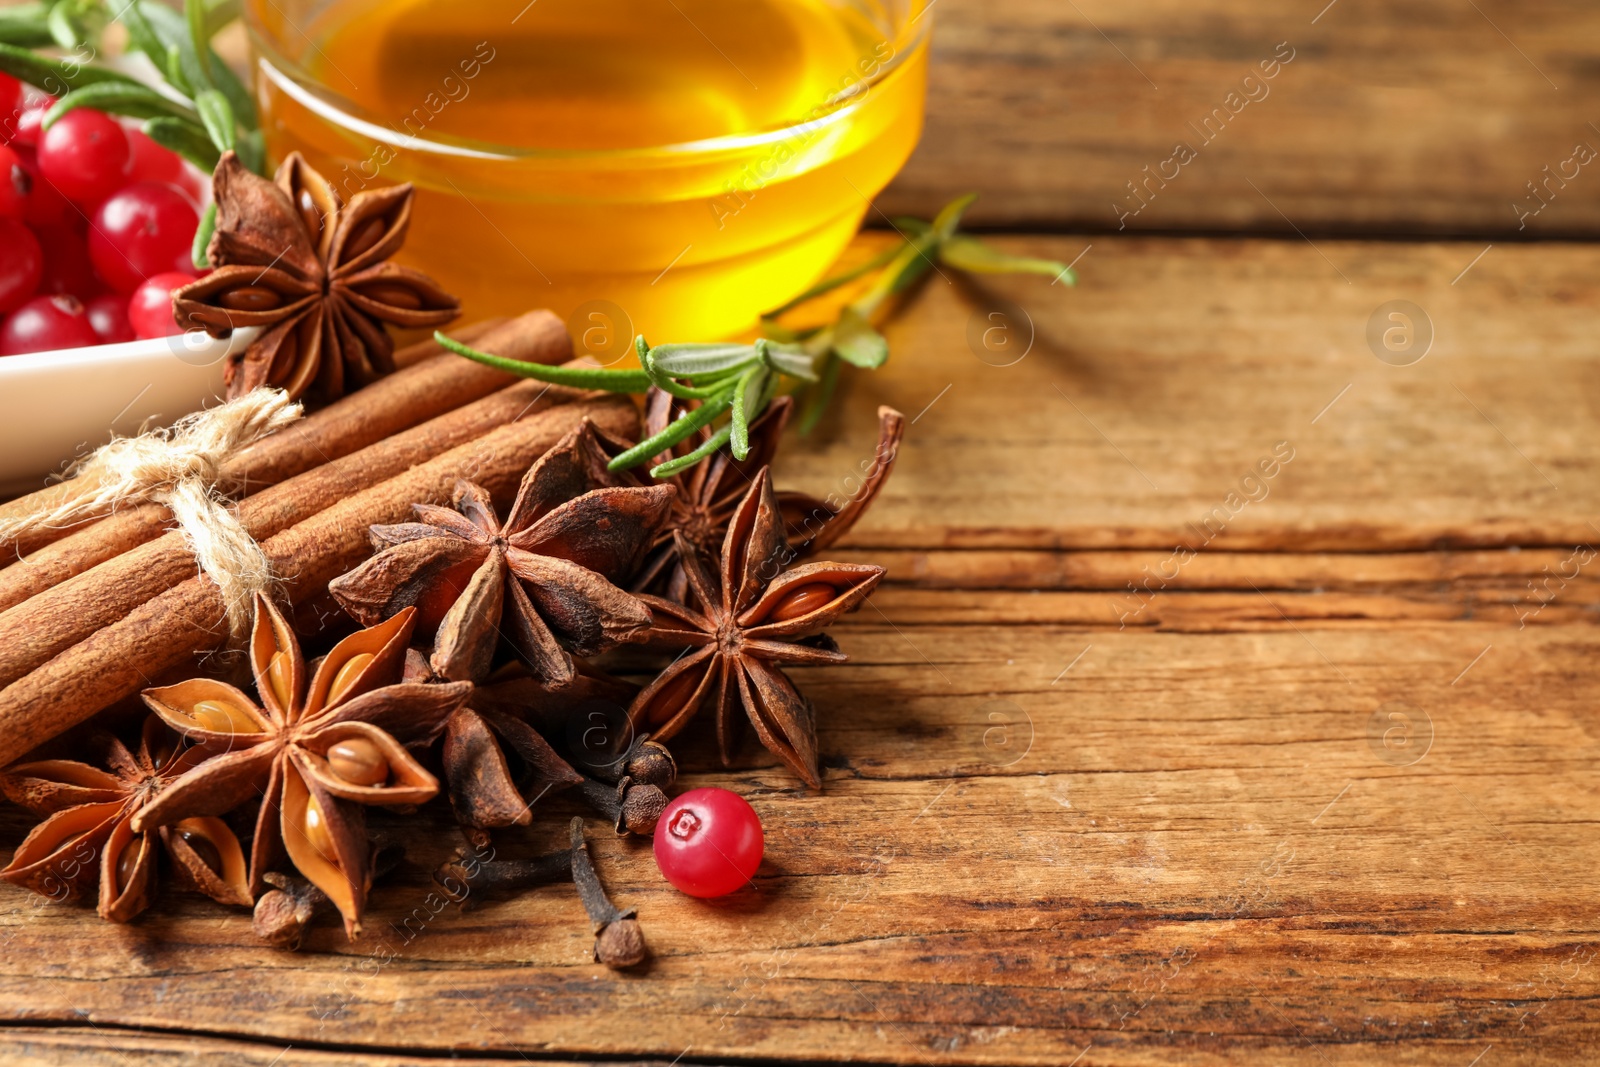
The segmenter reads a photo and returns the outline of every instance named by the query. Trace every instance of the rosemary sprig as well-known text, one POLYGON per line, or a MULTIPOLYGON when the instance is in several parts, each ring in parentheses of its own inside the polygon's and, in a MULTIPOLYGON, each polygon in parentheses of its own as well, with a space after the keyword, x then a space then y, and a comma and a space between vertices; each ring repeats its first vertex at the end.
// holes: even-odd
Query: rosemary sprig
POLYGON ((930 222, 906 218, 896 222, 903 241, 861 265, 818 282, 790 302, 762 316, 762 336, 753 342, 679 343, 651 347, 642 336, 635 339, 640 369, 557 367, 511 360, 478 351, 436 331, 435 339, 446 348, 464 357, 520 376, 574 387, 640 394, 653 385, 674 396, 701 402, 663 430, 611 460, 611 470, 631 468, 673 448, 726 414, 729 419, 695 450, 651 467, 652 476, 665 479, 694 465, 726 445, 739 461, 749 454, 748 426, 783 389, 805 392, 799 429, 805 434, 815 425, 834 392, 844 363, 873 370, 888 360, 889 345, 872 321, 886 313, 892 299, 908 290, 939 263, 961 271, 1047 274, 1071 286, 1077 280, 1069 267, 1053 260, 1010 256, 959 230, 960 219, 977 197, 973 193, 951 202, 930 222), (875 271, 880 272, 863 295, 844 305, 833 322, 804 332, 791 331, 777 321, 781 315, 875 271))
MULTIPOLYGON (((210 46, 214 35, 239 16, 240 0, 187 0, 181 13, 155 0, 125 0, 109 11, 103 0, 56 0, 0 9, 0 70, 59 98, 42 119, 45 130, 74 108, 85 107, 142 120, 145 134, 209 173, 223 151, 234 150, 247 168, 262 174, 266 156, 253 96, 210 46), (112 20, 124 25, 132 49, 148 58, 164 81, 155 87, 107 66, 99 65, 101 33, 112 20), (54 57, 37 50, 51 46, 67 55, 54 57)), ((195 235, 194 258, 196 267, 205 267, 204 251, 215 224, 215 205, 208 208, 195 235)))

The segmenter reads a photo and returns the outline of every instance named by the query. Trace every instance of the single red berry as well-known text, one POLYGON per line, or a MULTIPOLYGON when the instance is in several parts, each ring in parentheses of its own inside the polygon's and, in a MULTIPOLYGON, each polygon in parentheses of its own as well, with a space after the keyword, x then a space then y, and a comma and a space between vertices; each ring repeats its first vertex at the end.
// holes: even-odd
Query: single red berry
POLYGON ((0 356, 91 346, 100 343, 82 303, 70 295, 35 296, 11 314, 0 327, 0 356))
POLYGON ((11 312, 33 297, 37 290, 43 269, 43 253, 39 242, 33 233, 17 219, 0 218, 0 314, 11 312))
POLYGON ((127 318, 136 337, 144 339, 182 334, 186 330, 175 321, 170 293, 195 280, 195 275, 182 272, 167 272, 151 276, 140 284, 126 304, 127 318))
POLYGON ((33 226, 44 253, 44 267, 38 290, 43 295, 65 293, 85 301, 105 290, 91 264, 85 239, 78 231, 64 225, 33 226))
POLYGON ((0 117, 0 140, 7 140, 14 146, 36 148, 41 135, 43 117, 56 101, 56 97, 46 96, 19 104, 15 111, 0 117))
POLYGON ((764 839, 760 819, 745 799, 725 789, 707 787, 691 790, 669 802, 658 823, 654 838, 654 853, 660 871, 674 887, 689 895, 704 898, 723 897, 747 884, 758 868, 763 855, 764 839))
POLYGON ((21 82, 8 74, 0 73, 0 142, 9 142, 14 137, 18 122, 25 108, 25 91, 21 82))
POLYGON ((124 130, 116 120, 106 114, 85 108, 79 108, 68 113, 43 132, 38 142, 38 160, 42 172, 70 200, 86 206, 97 204, 113 193, 123 184, 129 161, 129 145, 124 130))
POLYGON ((99 277, 118 292, 131 293, 142 281, 156 274, 183 269, 191 264, 191 246, 198 223, 198 215, 190 199, 175 187, 161 183, 138 183, 124 188, 105 201, 93 214, 87 248, 99 277))
POLYGON ((173 185, 183 189, 187 177, 185 164, 182 157, 155 142, 140 130, 131 128, 125 130, 130 150, 130 162, 126 180, 130 182, 160 182, 173 185))
POLYGON ((101 344, 119 343, 135 340, 136 336, 128 317, 129 303, 120 294, 104 293, 86 303, 86 312, 91 326, 101 344))
POLYGON ((17 154, 19 162, 28 178, 29 187, 23 208, 23 220, 35 228, 50 226, 72 227, 81 232, 87 225, 82 211, 75 206, 40 172, 33 149, 13 144, 12 148, 17 154))

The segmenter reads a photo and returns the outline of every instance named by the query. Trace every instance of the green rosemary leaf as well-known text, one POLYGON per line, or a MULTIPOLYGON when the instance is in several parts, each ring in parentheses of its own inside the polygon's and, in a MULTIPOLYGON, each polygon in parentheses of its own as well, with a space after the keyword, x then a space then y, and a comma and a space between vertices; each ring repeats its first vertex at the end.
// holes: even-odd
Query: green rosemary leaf
POLYGON ((232 110, 225 96, 215 89, 205 89, 195 96, 196 109, 209 137, 221 152, 236 148, 236 125, 232 110))
POLYGON ((686 412, 662 431, 620 454, 609 462, 608 469, 615 471, 635 466, 674 446, 727 411, 732 404, 734 390, 730 388, 707 400, 698 408, 686 412))
POLYGON ((759 356, 754 346, 747 344, 709 343, 659 345, 651 349, 651 361, 661 372, 674 378, 699 378, 720 373, 740 372, 759 356))
POLYGON ((977 273, 1035 273, 1051 277, 1070 285, 1075 284, 1076 274, 1065 264, 1058 261, 1006 254, 971 236, 957 235, 944 242, 939 249, 941 261, 956 269, 977 273))
POLYGON ((178 44, 165 44, 165 59, 163 65, 164 76, 169 83, 185 95, 192 95, 193 88, 185 73, 183 59, 183 50, 178 44))
POLYGON ((825 356, 818 383, 808 390, 798 425, 799 433, 804 436, 811 433, 820 420, 828 405, 838 383, 842 362, 830 352, 825 356))
POLYGON ((127 76, 104 68, 90 67, 71 59, 54 59, 40 55, 26 48, 8 44, 0 44, 0 71, 40 88, 52 95, 61 95, 72 89, 96 83, 116 83, 143 87, 141 83, 127 76))
MULTIPOLYGON (((211 56, 212 76, 216 89, 227 98, 236 119, 245 130, 254 132, 259 129, 259 118, 253 96, 233 71, 212 51, 211 56)), ((251 169, 261 174, 261 165, 258 161, 251 169)), ((242 161, 245 156, 241 150, 242 161)))
POLYGON ((704 399, 717 393, 721 388, 720 383, 698 388, 680 384, 671 376, 657 366, 653 357, 654 351, 648 344, 642 334, 635 337, 635 349, 641 365, 648 375, 652 384, 670 395, 684 399, 704 399))
POLYGON ((49 9, 47 17, 47 26, 53 42, 62 49, 70 52, 76 51, 83 42, 84 36, 72 17, 72 4, 67 0, 60 0, 49 9))
POLYGON ((79 107, 86 107, 109 113, 148 119, 170 117, 192 122, 196 117, 192 111, 143 85, 108 81, 95 83, 73 89, 60 97, 43 116, 41 127, 47 130, 64 115, 79 107))
MULTIPOLYGON (((210 35, 207 31, 207 12, 203 0, 184 0, 184 13, 191 45, 195 56, 195 77, 191 80, 199 92, 213 90, 209 45, 210 35)), ((232 141, 231 131, 228 140, 232 141)), ((224 146, 218 141, 219 148, 224 146)), ((208 131, 211 125, 208 121, 208 131)))
POLYGON ((731 449, 735 458, 742 461, 748 457, 750 447, 748 431, 750 420, 759 415, 763 406, 762 397, 769 375, 765 366, 758 364, 745 373, 734 387, 730 415, 731 449))
POLYGON ((799 345, 780 343, 766 345, 766 359, 769 365, 781 373, 808 382, 814 382, 818 379, 814 367, 816 358, 799 345))
POLYGON ((968 193, 952 201, 941 209, 932 222, 931 229, 941 243, 954 236, 965 212, 978 198, 978 193, 968 193))
POLYGON ((36 2, 9 7, 0 7, 0 42, 24 48, 31 48, 49 44, 52 40, 48 22, 52 5, 36 2))
POLYGON ((142 127, 144 133, 159 144, 181 155, 199 168, 209 171, 214 169, 220 155, 203 127, 196 120, 159 117, 146 121, 142 127))
POLYGON ((688 400, 703 400, 721 394, 727 387, 725 382, 717 381, 702 387, 696 387, 684 385, 655 368, 652 362, 645 365, 651 376, 651 384, 672 396, 688 400))
POLYGON ((667 461, 652 468, 650 474, 659 480, 670 477, 688 468, 710 456, 730 441, 733 428, 731 421, 700 446, 686 455, 667 461))
POLYGON ((883 365, 889 356, 888 342, 854 307, 846 307, 842 311, 834 330, 831 351, 840 358, 854 365, 869 369, 875 369, 883 365))
POLYGON ((179 154, 204 171, 213 171, 220 155, 204 128, 195 121, 166 117, 152 119, 144 123, 142 128, 144 133, 159 144, 179 154))
POLYGON ((217 209, 216 204, 213 200, 206 208, 202 215, 193 240, 191 250, 191 259, 197 271, 210 267, 207 251, 210 239, 215 229, 217 209))
POLYGON ((585 389, 594 389, 622 393, 639 393, 648 389, 650 382, 648 374, 642 370, 553 366, 510 359, 479 351, 452 339, 437 330, 434 334, 435 341, 450 351, 479 363, 522 377, 585 389))
MULTIPOLYGON (((205 44, 208 54, 204 67, 198 55, 196 42, 191 35, 190 22, 183 14, 155 0, 136 0, 129 7, 136 6, 149 31, 160 45, 160 57, 151 56, 166 73, 168 81, 183 94, 191 97, 201 90, 213 87, 210 72, 218 72, 224 65, 205 44)), ((240 101, 219 82, 215 87, 225 92, 236 111, 240 111, 240 101)))
POLYGON ((132 47, 145 55, 159 68, 164 68, 166 57, 166 48, 144 15, 139 3, 127 3, 119 9, 117 17, 127 30, 132 47))
MULTIPOLYGON (((251 171, 258 174, 264 174, 265 158, 264 141, 260 130, 252 127, 245 130, 237 139, 235 149, 242 163, 251 171)), ((239 113, 235 111, 235 118, 239 113)))
MULTIPOLYGON (((902 245, 893 245, 859 266, 820 281, 783 305, 765 313, 762 318, 775 318, 817 297, 851 282, 889 263, 901 250, 902 245)), ((925 229, 926 223, 921 224, 925 229)))

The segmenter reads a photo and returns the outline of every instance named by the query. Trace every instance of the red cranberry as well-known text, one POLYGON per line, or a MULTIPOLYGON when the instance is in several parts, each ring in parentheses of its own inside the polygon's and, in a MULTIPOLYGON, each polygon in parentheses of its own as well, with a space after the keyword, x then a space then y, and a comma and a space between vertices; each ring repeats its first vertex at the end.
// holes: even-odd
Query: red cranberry
POLYGON ((70 112, 42 133, 38 145, 38 159, 41 170, 69 200, 86 206, 98 203, 116 191, 123 183, 129 160, 129 145, 123 129, 116 120, 105 114, 84 107, 70 112))
POLYGON ((118 294, 106 293, 91 299, 86 306, 86 312, 91 326, 101 344, 119 343, 135 340, 136 336, 128 317, 128 301, 118 294))
POLYGON ((8 145, 0 144, 0 217, 21 218, 25 213, 34 181, 24 166, 21 155, 8 145))
POLYGON ((0 116, 0 140, 8 140, 12 145, 36 148, 40 137, 43 117, 56 101, 56 97, 44 96, 21 104, 15 112, 0 116))
POLYGON ((155 142, 140 130, 131 128, 126 130, 130 151, 130 162, 126 180, 130 182, 161 182, 183 188, 187 177, 185 164, 182 157, 155 142))
POLYGON ((35 296, 19 308, 0 327, 0 356, 97 345, 98 339, 81 302, 69 295, 35 296))
POLYGON ((186 331, 175 320, 172 308, 171 292, 195 280, 194 275, 181 272, 169 272, 154 275, 140 284, 127 303, 127 318, 136 337, 144 339, 182 334, 186 331))
POLYGON ((14 138, 18 122, 25 108, 25 91, 21 82, 8 74, 0 73, 0 142, 9 142, 14 138))
POLYGON ((29 180, 29 190, 23 206, 23 219, 34 228, 52 226, 72 227, 81 232, 87 224, 82 212, 68 201, 62 194, 40 171, 32 149, 12 145, 29 180))
POLYGON ((43 253, 39 242, 33 233, 17 219, 0 218, 0 315, 19 307, 33 296, 37 290, 43 268, 43 253))
POLYGON ((83 236, 70 227, 57 224, 33 227, 43 249, 44 267, 38 291, 45 295, 62 293, 72 295, 85 302, 105 289, 95 274, 83 236))
POLYGON ((191 262, 191 246, 198 223, 198 215, 191 201, 175 187, 160 183, 138 183, 122 189, 103 203, 94 214, 88 240, 89 254, 98 274, 109 286, 127 294, 152 275, 186 268, 191 262))
POLYGON ((749 882, 762 860, 764 840, 760 819, 743 797, 718 787, 690 790, 669 803, 659 820, 654 837, 654 853, 659 869, 671 884, 688 895, 707 899, 732 893, 749 882))

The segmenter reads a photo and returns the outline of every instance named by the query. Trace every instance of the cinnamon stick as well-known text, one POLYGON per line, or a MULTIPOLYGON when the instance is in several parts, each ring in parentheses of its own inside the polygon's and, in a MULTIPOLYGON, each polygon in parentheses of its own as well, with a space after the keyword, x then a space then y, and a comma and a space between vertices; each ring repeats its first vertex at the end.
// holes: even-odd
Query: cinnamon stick
MULTIPOLYGON (((444 354, 432 340, 411 347, 423 360, 359 390, 240 452, 237 457, 221 466, 222 484, 239 486, 241 496, 276 483, 500 389, 514 380, 512 376, 444 354)), ((120 509, 114 514, 64 527, 31 531, 12 543, 0 543, 0 557, 13 564, 0 571, 0 611, 163 532, 171 516, 160 505, 147 503, 120 509)), ((560 320, 548 311, 533 311, 513 320, 477 324, 461 331, 477 337, 476 345, 504 356, 538 362, 561 362, 572 359, 570 341, 560 320)), ((23 517, 58 506, 94 489, 94 478, 79 478, 59 483, 0 506, 0 521, 23 517)))
MULTIPOLYGON (((536 381, 523 381, 408 430, 272 486, 238 503, 234 512, 244 531, 259 542, 364 489, 509 422, 586 394, 536 381)), ((183 534, 175 530, 125 552, 0 613, 0 688, 12 683, 102 627, 195 574, 196 562, 183 534)))
MULTIPOLYGON (((609 396, 560 405, 498 429, 339 502, 261 543, 274 573, 283 576, 287 600, 298 605, 326 588, 327 583, 371 554, 367 527, 410 520, 413 502, 445 503, 457 478, 469 477, 499 498, 509 496, 530 464, 587 416, 611 435, 636 438, 639 430, 637 411, 627 397, 609 396)), ((222 649, 227 639, 226 610, 220 591, 210 579, 201 575, 166 590, 0 692, 0 765, 8 764, 38 745, 151 684, 149 680, 192 662, 197 654, 222 649)))

